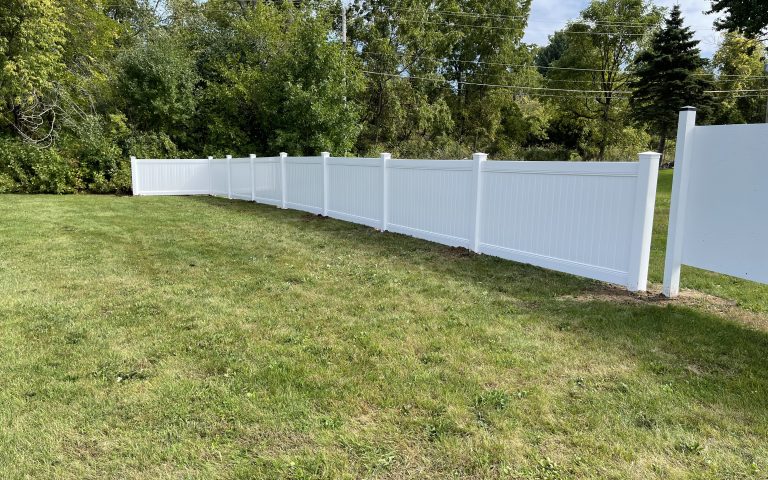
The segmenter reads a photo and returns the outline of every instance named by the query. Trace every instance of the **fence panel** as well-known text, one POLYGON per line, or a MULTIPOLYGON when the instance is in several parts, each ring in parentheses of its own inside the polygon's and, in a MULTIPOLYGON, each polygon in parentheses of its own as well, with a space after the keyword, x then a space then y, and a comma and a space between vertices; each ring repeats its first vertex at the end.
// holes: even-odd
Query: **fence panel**
POLYGON ((252 195, 251 174, 251 165, 250 158, 232 158, 230 162, 231 188, 231 199, 251 200, 252 195))
POLYGON ((323 170, 322 157, 289 157, 285 159, 286 175, 286 207, 316 214, 321 214, 323 210, 323 170))
POLYGON ((768 124, 738 125, 695 126, 695 109, 688 107, 680 116, 671 209, 664 283, 664 294, 675 297, 679 291, 680 267, 683 264, 768 284, 768 221, 768 124))
POLYGON ((253 172, 254 200, 258 202, 277 206, 281 206, 282 194, 281 163, 280 157, 269 157, 265 158, 254 158, 253 161, 254 168, 253 172))
POLYGON ((473 165, 471 161, 441 160, 389 160, 389 182, 387 230, 442 243, 451 246, 470 247, 470 236, 473 229, 472 219, 474 200, 472 179, 473 165))
POLYGON ((189 195, 208 194, 208 160, 202 159, 138 159, 132 158, 133 191, 135 195, 189 195))
POLYGON ((211 188, 210 195, 227 197, 229 192, 228 183, 228 167, 226 159, 211 159, 211 188))
POLYGON ((639 163, 515 162, 484 162, 481 175, 483 188, 480 252, 624 285, 628 280, 631 251, 638 171, 639 163))
POLYGON ((372 158, 332 158, 327 161, 328 175, 328 206, 327 215, 331 217, 375 227, 380 229, 382 220, 382 167, 380 159, 372 158))

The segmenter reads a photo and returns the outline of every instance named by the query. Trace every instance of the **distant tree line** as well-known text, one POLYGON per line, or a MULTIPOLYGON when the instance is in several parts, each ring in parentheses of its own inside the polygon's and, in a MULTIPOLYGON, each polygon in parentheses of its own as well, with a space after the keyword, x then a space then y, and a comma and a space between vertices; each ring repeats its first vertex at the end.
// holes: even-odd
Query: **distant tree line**
POLYGON ((0 192, 126 192, 130 190, 129 154, 145 158, 234 154, 319 153, 374 155, 386 150, 401 158, 465 158, 477 150, 497 158, 541 160, 626 160, 649 148, 669 149, 679 107, 690 104, 700 108, 702 121, 721 123, 759 122, 763 120, 768 83, 763 72, 767 18, 749 9, 756 0, 714 0, 711 9, 725 15, 715 26, 727 32, 712 60, 702 58, 691 29, 686 27, 678 9, 667 12, 646 0, 593 0, 574 21, 552 35, 547 46, 523 44, 531 0, 447 0, 429 3, 415 0, 355 0, 345 7, 337 0, 280 1, 252 0, 6 0, 0 4, 0 192), (346 16, 345 39, 341 19, 346 16))

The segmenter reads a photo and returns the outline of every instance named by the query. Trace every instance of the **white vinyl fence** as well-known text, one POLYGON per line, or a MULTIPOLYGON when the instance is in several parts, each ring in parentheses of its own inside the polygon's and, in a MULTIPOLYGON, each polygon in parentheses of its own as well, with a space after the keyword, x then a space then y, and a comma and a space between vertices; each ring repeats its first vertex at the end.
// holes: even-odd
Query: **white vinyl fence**
POLYGON ((379 158, 332 158, 327 152, 318 157, 304 157, 236 158, 197 160, 156 160, 132 159, 134 195, 214 195, 253 201, 314 213, 496 256, 622 285, 633 291, 646 289, 659 154, 649 152, 640 155, 640 161, 623 163, 486 161, 485 154, 476 154, 472 160, 395 160, 385 153, 379 158))
POLYGON ((678 296, 681 266, 684 264, 768 284, 768 124, 703 126, 695 126, 696 110, 690 106, 680 112, 664 280, 664 295, 671 297, 678 296))

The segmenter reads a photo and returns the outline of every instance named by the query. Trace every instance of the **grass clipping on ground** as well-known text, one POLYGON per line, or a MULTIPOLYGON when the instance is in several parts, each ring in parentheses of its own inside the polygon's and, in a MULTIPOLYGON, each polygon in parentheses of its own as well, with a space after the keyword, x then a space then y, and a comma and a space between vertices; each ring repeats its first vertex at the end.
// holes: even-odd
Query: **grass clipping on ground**
POLYGON ((656 295, 634 296, 596 282, 332 220, 246 203, 210 198, 155 198, 4 196, 0 210, 0 478, 730 478, 765 477, 768 470, 768 343, 760 289, 746 299, 748 310, 726 301, 712 308, 712 297, 661 302, 656 295))

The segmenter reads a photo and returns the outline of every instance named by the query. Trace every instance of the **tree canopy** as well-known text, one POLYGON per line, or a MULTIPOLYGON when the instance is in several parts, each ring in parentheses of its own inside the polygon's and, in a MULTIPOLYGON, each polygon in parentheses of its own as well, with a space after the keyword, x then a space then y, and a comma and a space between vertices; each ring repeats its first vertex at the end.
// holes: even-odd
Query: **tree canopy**
POLYGON ((399 157, 466 158, 478 150, 497 158, 543 160, 627 160, 670 136, 679 106, 713 104, 708 120, 720 122, 760 122, 767 87, 761 65, 765 60, 765 46, 753 37, 765 34, 761 11, 745 20, 739 16, 750 0, 715 0, 712 8, 724 14, 729 32, 710 63, 704 62, 676 9, 662 26, 665 11, 650 0, 591 0, 576 19, 551 35, 548 45, 527 45, 523 40, 531 5, 531 0, 448 0, 427 3, 414 0, 315 0, 299 1, 253 0, 6 0, 0 4, 0 140, 1 158, 34 159, 34 164, 0 163, 0 191, 127 191, 130 186, 128 155, 150 157, 243 154, 273 155, 280 151, 311 156, 325 150, 338 155, 375 155, 386 150, 399 157), (34 180, 46 158, 51 160, 44 181, 34 180), (342 38, 342 12, 347 18, 347 39, 342 38))

